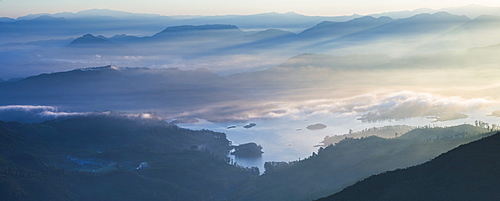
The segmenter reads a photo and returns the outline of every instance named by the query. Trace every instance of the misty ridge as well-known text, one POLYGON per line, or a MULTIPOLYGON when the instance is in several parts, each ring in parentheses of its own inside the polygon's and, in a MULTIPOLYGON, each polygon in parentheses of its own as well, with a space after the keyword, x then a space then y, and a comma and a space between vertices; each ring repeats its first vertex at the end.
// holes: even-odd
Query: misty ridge
MULTIPOLYGON (((403 60, 416 59, 403 64, 414 63, 424 65, 438 62, 443 66, 465 64, 459 60, 449 65, 450 60, 449 55, 461 58, 460 54, 467 54, 469 49, 500 44, 495 36, 499 33, 496 28, 500 19, 489 7, 481 8, 471 6, 460 9, 436 11, 416 11, 410 15, 399 16, 393 13, 388 13, 370 16, 332 17, 310 17, 291 13, 242 16, 195 17, 188 20, 171 17, 129 13, 106 10, 90 10, 77 13, 44 14, 27 16, 0 22, 1 38, 2 65, 8 66, 20 64, 25 68, 14 71, 2 69, 3 79, 28 76, 46 72, 71 70, 76 68, 97 66, 114 65, 128 67, 178 68, 187 69, 207 68, 219 74, 230 74, 260 70, 276 66, 294 56, 306 53, 316 53, 336 56, 363 55, 385 55, 403 60), (280 27, 286 21, 292 28, 280 27), (480 15, 472 15, 473 10, 480 15), (253 26, 244 26, 247 22, 253 26), (415 57, 421 55, 425 58, 415 57)), ((471 64, 475 64, 476 60, 494 62, 497 58, 486 56, 492 54, 479 54, 485 57, 462 58, 471 64)))
MULTIPOLYGON (((1 105, 43 105, 64 107, 66 111, 120 110, 125 111, 159 112, 170 118, 200 118, 215 122, 233 120, 237 121, 263 117, 270 118, 293 115, 298 112, 315 113, 319 112, 342 113, 359 110, 360 120, 371 121, 427 116, 433 116, 439 121, 466 118, 465 111, 492 105, 497 97, 498 84, 494 78, 499 74, 497 54, 500 42, 495 38, 500 17, 484 15, 471 17, 442 12, 420 13, 407 17, 365 16, 338 22, 324 21, 297 33, 276 29, 269 29, 262 31, 244 31, 234 25, 216 24, 171 26, 148 36, 139 36, 120 34, 109 37, 87 33, 79 37, 21 43, 2 43, 4 66, 22 66, 22 68, 2 68, 2 76, 32 75, 38 72, 60 72, 30 77, 23 80, 12 79, 1 84, 3 98, 1 105), (375 107, 392 98, 402 103, 400 110, 375 107), (434 106, 451 96, 464 98, 455 105, 434 106), (330 105, 325 108, 317 108, 316 101, 330 105), (419 107, 404 100, 422 103, 419 107), (107 66, 100 68, 84 68, 98 65, 107 66), (420 100, 410 100, 416 93, 420 100), (479 96, 489 97, 484 100, 474 99, 479 96), (335 105, 334 102, 346 102, 346 105, 335 105), (135 68, 126 66, 146 66, 149 68, 135 68), (357 106, 374 104, 364 109, 357 106), (475 102, 464 107, 465 102, 475 102), (371 96, 375 90, 376 97, 371 96)), ((115 20, 162 18, 158 16, 142 15, 101 10, 70 14, 33 16, 2 23, 14 30, 21 26, 29 26, 31 21, 38 26, 58 25, 60 20, 100 19, 107 15, 117 15, 115 20), (38 19, 47 23, 36 23, 38 19)), ((280 15, 265 15, 272 18, 280 15)), ((238 16, 251 18, 256 16, 238 16)))
MULTIPOLYGON (((313 200, 336 194, 326 199, 367 191, 380 201, 402 192, 411 195, 435 180, 417 179, 408 172, 435 178, 468 175, 457 182, 482 184, 479 178, 498 179, 494 157, 499 150, 488 148, 491 153, 481 163, 485 172, 478 172, 474 169, 451 169, 448 174, 427 168, 452 155, 451 165, 464 164, 459 161, 474 161, 477 156, 463 152, 480 153, 483 147, 474 145, 488 142, 491 148, 498 140, 500 105, 499 59, 500 47, 500 8, 472 5, 464 7, 391 12, 363 16, 359 15, 326 17, 301 15, 296 13, 268 13, 251 15, 197 16, 166 16, 97 9, 74 13, 34 14, 16 18, 0 18, 0 199, 17 200, 313 200), (410 190, 396 187, 397 180, 390 180, 393 174, 402 181, 419 181, 410 190)), ((475 195, 487 193, 483 200, 494 200, 491 188, 470 188, 460 190, 475 195)), ((429 193, 425 199, 436 199, 440 196, 429 193)), ((451 184, 441 183, 441 189, 451 184)))
MULTIPOLYGON (((136 112, 157 112, 167 119, 189 119, 200 118, 214 122, 235 121, 246 121, 257 118, 274 118, 323 113, 359 115, 358 121, 373 121, 419 117, 426 117, 441 121, 465 118, 468 111, 495 105, 495 100, 470 98, 450 97, 445 95, 459 96, 467 93, 471 86, 466 82, 474 83, 466 74, 463 78, 453 77, 449 79, 431 80, 435 77, 447 76, 447 71, 437 70, 430 70, 429 82, 421 84, 422 78, 411 75, 409 71, 397 72, 400 80, 377 81, 385 78, 392 71, 376 72, 350 71, 340 72, 335 70, 320 68, 292 69, 279 67, 260 72, 221 76, 207 70, 156 69, 140 68, 120 68, 109 66, 96 68, 81 69, 65 72, 38 75, 17 81, 0 83, 1 105, 21 105, 17 107, 0 107, 0 112, 9 111, 32 111, 31 105, 38 105, 54 107, 36 112, 54 111, 60 108, 66 113, 110 110, 136 112), (434 94, 421 92, 397 91, 403 84, 419 90, 433 90, 434 94), (388 93, 368 94, 381 87, 388 89, 395 88, 388 93), (464 88, 458 91, 449 92, 449 87, 464 88), (437 95, 441 90, 443 95, 437 95)), ((475 93, 486 94, 497 97, 493 91, 498 90, 498 85, 480 90, 474 89, 475 93)), ((496 74, 484 75, 493 78, 496 74)), ((494 115, 494 111, 489 112, 494 115)))

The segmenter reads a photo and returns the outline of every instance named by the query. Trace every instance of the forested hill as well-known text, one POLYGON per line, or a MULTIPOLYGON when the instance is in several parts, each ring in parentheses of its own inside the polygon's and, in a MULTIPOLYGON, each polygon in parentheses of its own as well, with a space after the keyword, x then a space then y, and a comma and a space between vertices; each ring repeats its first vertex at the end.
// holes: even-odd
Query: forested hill
POLYGON ((0 200, 168 200, 206 200, 218 193, 225 190, 246 178, 258 175, 258 170, 230 165, 226 157, 230 148, 230 143, 224 134, 205 130, 195 131, 180 128, 158 119, 108 114, 96 114, 31 124, 24 124, 12 122, 0 122, 0 200))
POLYGON ((348 201, 352 200, 359 201, 406 200, 406 201, 435 200, 474 200, 491 201, 500 199, 500 152, 500 132, 495 135, 461 146, 446 153, 424 164, 405 169, 401 169, 370 177, 351 186, 338 193, 317 201, 348 201))
POLYGON ((405 168, 423 163, 462 144, 477 140, 483 137, 494 134, 485 128, 469 125, 461 125, 450 127, 425 127, 413 130, 401 136, 388 139, 374 136, 358 138, 347 138, 333 145, 319 149, 318 153, 314 153, 308 158, 300 161, 286 162, 265 162, 265 174, 258 178, 248 180, 232 189, 224 199, 231 200, 298 200, 304 201, 312 200, 327 196, 340 191, 344 188, 372 175, 400 168, 405 168))
POLYGON ((92 152, 96 153, 123 152, 128 152, 132 151, 139 152, 168 153, 181 151, 191 149, 197 149, 215 154, 221 156, 226 156, 231 148, 225 134, 206 130, 198 131, 194 131, 177 127, 162 120, 154 118, 149 114, 145 114, 147 118, 127 116, 127 114, 120 114, 111 112, 111 114, 102 114, 98 113, 32 124, 24 124, 12 122, 0 122, 0 129, 5 137, 18 139, 9 145, 6 141, 0 142, 4 144, 3 148, 12 146, 2 152, 17 150, 30 153, 67 154, 83 152, 88 153, 92 152))

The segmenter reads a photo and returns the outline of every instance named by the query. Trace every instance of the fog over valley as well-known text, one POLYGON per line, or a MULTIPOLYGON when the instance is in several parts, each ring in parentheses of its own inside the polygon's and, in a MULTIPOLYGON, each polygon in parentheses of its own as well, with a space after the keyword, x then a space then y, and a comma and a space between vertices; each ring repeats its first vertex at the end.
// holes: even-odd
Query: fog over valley
MULTIPOLYGON (((436 168, 448 156, 471 157, 462 150, 480 154, 490 150, 473 144, 494 144, 500 128, 500 57, 500 8, 474 5, 459 7, 386 12, 366 15, 310 16, 291 12, 248 15, 187 16, 167 16, 100 9, 48 14, 33 14, 16 18, 0 17, 0 176, 0 199, 15 200, 38 199, 57 200, 250 200, 335 200, 358 190, 360 185, 387 184, 379 178, 411 178, 404 173, 414 171, 428 175, 442 170, 424 171, 418 166, 436 168)), ((420 184, 412 191, 394 187, 381 191, 394 200, 410 200, 411 192, 420 192, 426 184, 420 184)), ((490 200, 498 194, 484 185, 472 199, 490 200)), ((498 174, 489 173, 499 165, 493 162, 476 178, 498 178, 498 174)), ((450 198, 457 189, 451 187, 442 193, 450 198)), ((490 148, 491 158, 500 151, 490 148)), ((447 182, 448 174, 438 174, 447 182)), ((449 164, 462 164, 454 160, 449 164)))

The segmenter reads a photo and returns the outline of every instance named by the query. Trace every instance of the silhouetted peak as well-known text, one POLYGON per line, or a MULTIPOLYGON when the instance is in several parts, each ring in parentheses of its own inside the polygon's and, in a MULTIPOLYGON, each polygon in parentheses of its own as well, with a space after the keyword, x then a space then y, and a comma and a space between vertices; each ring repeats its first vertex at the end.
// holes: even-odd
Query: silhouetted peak
POLYGON ((13 18, 5 17, 0 17, 0 22, 12 22, 17 21, 13 18))
POLYGON ((95 36, 96 38, 107 39, 106 37, 102 35, 97 35, 99 36, 95 36))
POLYGON ((377 18, 375 18, 371 16, 365 16, 357 18, 356 18, 350 21, 372 21, 376 19, 377 18))
POLYGON ((76 14, 92 15, 105 16, 110 16, 110 15, 115 13, 120 14, 129 14, 129 13, 121 11, 116 11, 108 9, 91 9, 89 10, 85 10, 77 12, 76 14))
POLYGON ((471 19, 467 17, 462 15, 463 16, 454 15, 447 12, 438 12, 432 14, 426 13, 418 14, 412 17, 408 18, 406 18, 406 20, 410 20, 429 21, 433 22, 440 21, 466 21, 471 19))
POLYGON ((162 15, 154 14, 143 14, 121 11, 106 9, 91 9, 89 10, 84 10, 73 14, 74 17, 111 17, 118 18, 137 17, 137 16, 144 17, 157 17, 162 15))
POLYGON ((386 16, 382 16, 376 19, 379 19, 377 20, 388 21, 392 21, 395 20, 390 17, 386 16))
POLYGON ((302 15, 295 12, 288 12, 283 15, 290 16, 302 16, 302 15))
POLYGON ((91 34, 86 34, 81 37, 83 38, 97 38, 91 34))
POLYGON ((374 26, 391 22, 393 21, 393 19, 389 17, 381 17, 377 18, 370 16, 365 16, 357 18, 344 22, 340 22, 324 21, 313 27, 307 30, 313 30, 317 28, 327 27, 342 26, 374 26))
POLYGON ((500 16, 486 15, 482 15, 478 16, 479 17, 473 19, 473 21, 479 21, 483 22, 492 21, 500 21, 500 16))
POLYGON ((324 26, 328 26, 339 23, 340 22, 325 21, 321 22, 320 23, 315 26, 317 27, 324 26))
POLYGON ((464 8, 489 8, 491 7, 485 6, 484 6, 476 4, 471 4, 461 7, 464 8))
POLYGON ((111 38, 121 38, 130 37, 128 35, 124 34, 117 34, 119 35, 115 35, 111 38))
POLYGON ((498 170, 500 163, 497 162, 499 157, 498 146, 500 143, 500 133, 497 133, 479 140, 466 144, 462 145, 423 164, 404 169, 400 169, 384 173, 370 177, 351 186, 346 188, 340 192, 325 198, 320 199, 317 201, 342 200, 354 200, 358 201, 363 200, 438 200, 445 198, 448 200, 496 200, 500 194, 498 192, 498 170))
POLYGON ((365 17, 356 18, 345 23, 348 23, 381 23, 386 23, 392 21, 393 21, 393 19, 389 17, 385 17, 387 16, 377 18, 370 16, 363 16, 365 17))
POLYGON ((193 37, 191 36, 200 37, 229 37, 237 35, 244 34, 239 28, 234 25, 214 24, 210 24, 208 25, 187 25, 175 26, 169 27, 162 31, 154 35, 153 38, 156 37, 193 37))
POLYGON ((95 37, 94 35, 90 34, 86 34, 81 37, 74 40, 69 44, 69 46, 88 45, 95 45, 108 44, 113 44, 113 43, 103 38, 95 37))
POLYGON ((269 38, 283 36, 289 35, 293 35, 293 33, 291 32, 286 31, 278 29, 269 29, 253 34, 254 37, 259 38, 269 38))
POLYGON ((119 67, 112 65, 106 65, 108 66, 97 67, 93 67, 83 68, 75 69, 78 71, 91 71, 108 70, 119 70, 119 67))
POLYGON ((431 14, 431 16, 436 17, 440 17, 455 18, 468 18, 463 15, 457 15, 451 14, 447 12, 436 12, 438 13, 431 14))
POLYGON ((44 15, 37 17, 32 20, 35 21, 62 21, 66 20, 64 18, 60 18, 52 17, 48 15, 44 15))
POLYGON ((234 25, 227 25, 217 24, 213 24, 211 25, 201 25, 197 26, 193 25, 185 25, 169 27, 164 30, 161 32, 160 33, 182 32, 188 32, 207 31, 212 31, 217 30, 221 31, 226 30, 239 30, 239 28, 234 25))

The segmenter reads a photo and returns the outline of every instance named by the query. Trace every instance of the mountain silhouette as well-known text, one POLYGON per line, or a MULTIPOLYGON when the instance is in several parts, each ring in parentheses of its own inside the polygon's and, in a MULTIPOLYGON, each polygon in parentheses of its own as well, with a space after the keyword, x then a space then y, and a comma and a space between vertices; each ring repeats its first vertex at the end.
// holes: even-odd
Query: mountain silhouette
POLYGON ((489 137, 463 145, 439 156, 432 160, 424 164, 404 169, 397 170, 370 177, 351 186, 334 195, 318 200, 319 201, 329 201, 340 200, 345 201, 354 200, 359 201, 368 200, 372 201, 393 200, 466 200, 478 200, 491 201, 500 199, 500 171, 500 132, 489 137))
POLYGON ((445 12, 437 12, 439 13, 430 14, 426 13, 407 18, 395 20, 392 22, 379 26, 348 35, 337 40, 338 41, 361 41, 365 42, 370 40, 379 39, 391 40, 396 41, 404 39, 405 40, 410 36, 417 36, 421 35, 426 36, 434 34, 438 35, 462 25, 470 20, 470 17, 453 15, 445 12))
POLYGON ((211 24, 213 25, 198 25, 200 26, 186 25, 169 27, 158 33, 152 36, 151 38, 156 39, 171 39, 176 38, 176 39, 180 38, 184 39, 194 37, 206 38, 207 37, 226 38, 230 38, 236 36, 241 36, 243 33, 239 28, 233 25, 211 24))
POLYGON ((71 47, 79 47, 96 48, 115 47, 119 47, 120 45, 113 43, 105 39, 99 37, 95 37, 95 36, 91 34, 87 34, 72 41, 68 46, 71 47))
POLYGON ((370 16, 366 16, 343 22, 336 22, 326 21, 322 22, 317 25, 306 30, 298 35, 302 38, 307 38, 309 37, 313 39, 324 37, 334 38, 354 33, 376 27, 385 24, 395 21, 388 17, 383 17, 375 18, 370 16))
POLYGON ((280 38, 295 35, 295 34, 291 32, 278 29, 266 29, 268 30, 261 31, 254 34, 250 36, 253 40, 275 40, 278 38, 280 38))

